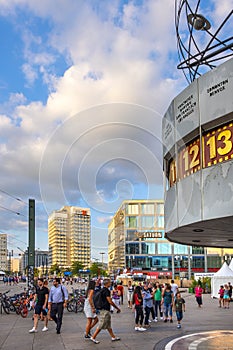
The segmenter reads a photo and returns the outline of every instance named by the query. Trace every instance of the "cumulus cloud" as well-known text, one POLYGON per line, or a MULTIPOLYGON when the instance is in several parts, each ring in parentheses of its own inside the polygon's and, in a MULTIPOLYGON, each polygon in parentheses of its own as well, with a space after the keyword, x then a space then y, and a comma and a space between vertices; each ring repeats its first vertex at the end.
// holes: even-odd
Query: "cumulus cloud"
POLYGON ((24 61, 21 67, 25 77, 24 84, 32 87, 41 81, 38 91, 38 97, 30 100, 21 92, 1 105, 0 126, 0 158, 2 166, 1 179, 2 186, 10 192, 24 197, 33 196, 44 206, 45 211, 41 210, 41 220, 38 224, 43 232, 47 214, 65 204, 86 205, 99 215, 93 225, 100 236, 98 227, 105 224, 105 236, 101 240, 106 243, 106 223, 123 199, 127 199, 139 197, 154 198, 162 193, 162 161, 161 122, 162 116, 171 100, 185 85, 185 81, 176 69, 176 47, 174 21, 174 2, 154 0, 137 2, 129 1, 124 4, 120 1, 56 1, 56 7, 53 0, 42 1, 32 0, 1 1, 0 14, 12 20, 12 25, 16 25, 23 44, 22 53, 24 61), (61 56, 67 66, 61 74, 55 69, 61 56), (32 25, 32 18, 40 20, 44 30, 40 32, 32 25), (47 98, 44 103, 40 98, 40 90, 47 87, 47 98), (17 23, 19 14, 31 19, 27 27, 27 22, 17 23))

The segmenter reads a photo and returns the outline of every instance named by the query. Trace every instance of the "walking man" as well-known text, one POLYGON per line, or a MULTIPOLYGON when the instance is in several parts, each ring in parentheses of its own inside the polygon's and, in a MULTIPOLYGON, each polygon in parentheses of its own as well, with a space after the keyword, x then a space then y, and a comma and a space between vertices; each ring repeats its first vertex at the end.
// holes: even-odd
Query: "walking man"
POLYGON ((65 286, 61 285, 60 282, 60 278, 55 278, 53 281, 53 286, 52 286, 49 294, 48 303, 48 310, 49 308, 51 318, 54 320, 57 326, 56 327, 57 334, 60 334, 62 322, 64 307, 65 309, 68 298, 68 292, 65 286))
POLYGON ((38 332, 37 328, 38 324, 38 320, 42 312, 44 319, 44 328, 41 330, 44 332, 48 330, 48 319, 47 315, 48 309, 47 303, 48 305, 48 297, 49 293, 48 288, 44 286, 44 284, 43 279, 39 278, 37 283, 36 292, 34 296, 32 307, 34 307, 34 324, 33 328, 28 332, 31 333, 36 333, 38 332))
POLYGON ((115 308, 116 308, 118 313, 121 311, 116 304, 112 301, 110 291, 108 288, 110 287, 111 283, 110 279, 104 279, 103 282, 103 287, 101 291, 100 291, 102 298, 102 307, 100 311, 99 324, 95 332, 91 338, 90 339, 96 344, 100 343, 99 342, 96 338, 99 333, 102 329, 107 329, 111 337, 112 341, 119 341, 120 339, 121 338, 115 336, 111 327, 111 320, 110 305, 111 305, 115 308))

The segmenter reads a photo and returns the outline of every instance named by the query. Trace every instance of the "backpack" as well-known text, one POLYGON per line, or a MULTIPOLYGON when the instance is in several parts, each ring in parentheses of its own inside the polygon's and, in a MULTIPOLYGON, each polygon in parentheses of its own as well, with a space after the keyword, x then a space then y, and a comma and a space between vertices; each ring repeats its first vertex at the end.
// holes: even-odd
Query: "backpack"
POLYGON ((101 310, 103 306, 102 290, 101 288, 100 290, 99 290, 93 295, 93 299, 94 305, 97 310, 101 310))

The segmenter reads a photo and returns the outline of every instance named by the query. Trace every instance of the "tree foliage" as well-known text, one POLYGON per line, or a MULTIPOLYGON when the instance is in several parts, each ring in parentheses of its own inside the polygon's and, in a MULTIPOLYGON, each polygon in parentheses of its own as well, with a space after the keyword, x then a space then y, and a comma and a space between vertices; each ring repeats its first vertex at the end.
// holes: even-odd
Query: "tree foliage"
POLYGON ((105 276, 107 275, 106 271, 102 268, 102 264, 98 262, 94 262, 91 266, 90 269, 91 275, 94 276, 105 276))
POLYGON ((56 272, 57 275, 61 275, 62 270, 57 263, 51 266, 49 271, 52 275, 56 272))
POLYGON ((81 273, 78 271, 84 269, 84 265, 80 262, 78 261, 74 261, 72 264, 71 269, 70 269, 73 275, 78 275, 81 273))

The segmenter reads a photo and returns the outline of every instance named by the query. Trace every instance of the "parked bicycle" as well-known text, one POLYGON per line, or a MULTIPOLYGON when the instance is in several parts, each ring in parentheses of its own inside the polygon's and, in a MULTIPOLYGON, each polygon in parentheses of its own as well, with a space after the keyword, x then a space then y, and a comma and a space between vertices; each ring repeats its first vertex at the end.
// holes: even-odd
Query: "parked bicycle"
POLYGON ((74 290, 73 293, 70 293, 70 298, 67 303, 67 309, 69 312, 73 312, 77 313, 79 312, 83 312, 84 308, 85 299, 84 292, 80 290, 74 290))
POLYGON ((1 303, 0 310, 0 311, 2 315, 2 310, 7 314, 11 313, 10 312, 10 304, 7 297, 7 293, 9 293, 9 290, 3 293, 0 293, 0 305, 1 303))

